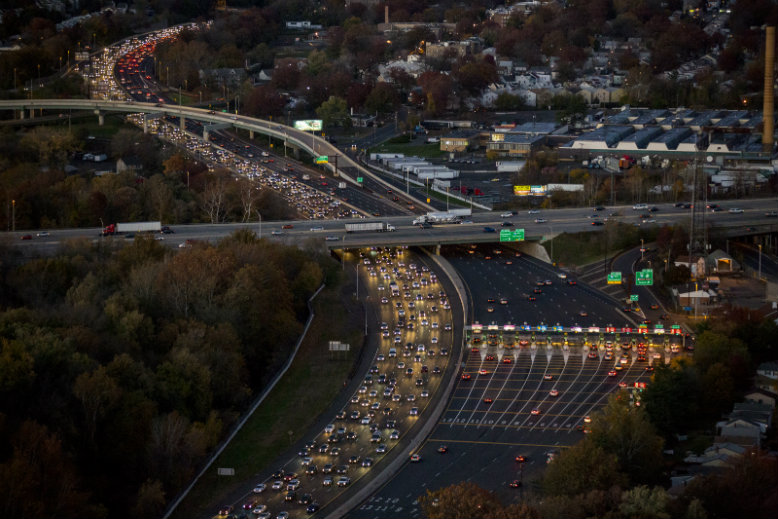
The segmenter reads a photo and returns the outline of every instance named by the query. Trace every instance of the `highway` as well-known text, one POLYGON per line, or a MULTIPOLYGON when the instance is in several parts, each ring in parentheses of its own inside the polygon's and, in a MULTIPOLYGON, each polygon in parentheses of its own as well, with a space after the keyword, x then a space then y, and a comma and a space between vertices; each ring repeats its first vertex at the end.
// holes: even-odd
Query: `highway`
MULTIPOLYGON (((344 255, 345 268, 357 270, 361 280, 359 297, 370 303, 367 373, 358 373, 354 390, 348 402, 330 416, 327 425, 307 436, 297 455, 287 458, 277 466, 265 468, 262 476, 248 483, 240 495, 231 496, 229 504, 236 509, 258 510, 255 514, 287 512, 293 517, 306 517, 306 507, 314 502, 323 508, 323 514, 337 505, 349 489, 361 486, 376 476, 396 456, 407 457, 409 442, 423 422, 430 404, 440 398, 441 382, 454 375, 456 367, 450 360, 455 357, 454 344, 461 341, 461 330, 454 331, 452 320, 460 317, 449 306, 444 284, 438 280, 429 260, 402 249, 379 251, 357 251, 344 255), (298 480, 299 488, 289 494, 287 486, 298 480), (392 282, 399 286, 393 296, 392 282)), ((206 511, 202 517, 211 517, 215 511, 206 511)))
MULTIPOLYGON (((541 474, 549 453, 578 441, 585 426, 585 418, 604 405, 613 392, 648 380, 647 366, 684 353, 671 353, 670 341, 678 342, 678 338, 646 336, 642 339, 650 344, 642 354, 629 338, 613 334, 582 334, 565 338, 519 332, 487 331, 470 333, 467 346, 469 351, 458 382, 445 412, 420 450, 423 462, 407 465, 378 491, 347 516, 360 519, 422 517, 415 499, 425 492, 463 481, 472 481, 496 492, 506 502, 517 501, 523 490, 509 487, 514 479, 529 484, 541 474), (514 460, 519 454, 527 458, 522 464, 514 460), (447 447, 447 453, 437 452, 442 445, 447 447), (621 350, 624 342, 631 345, 628 350, 621 350)), ((460 247, 443 251, 470 288, 474 322, 504 324, 506 317, 514 323, 542 321, 567 325, 577 323, 622 326, 630 321, 629 316, 621 313, 609 297, 579 283, 569 284, 547 265, 523 256, 508 255, 506 250, 496 255, 493 246, 460 247), (533 292, 539 281, 544 284, 535 301, 527 301, 521 294, 533 292), (507 297, 506 304, 500 304, 500 297, 507 297), (585 308, 587 317, 579 315, 585 308)))
MULTIPOLYGON (((346 233, 343 220, 305 220, 243 224, 239 223, 182 225, 173 226, 175 234, 164 235, 164 244, 174 247, 189 241, 216 241, 239 229, 250 229, 266 238, 292 244, 310 240, 332 249, 380 246, 457 244, 468 243, 498 243, 500 230, 524 228, 527 241, 537 241, 544 237, 551 237, 564 232, 602 232, 607 225, 593 226, 591 216, 593 211, 581 208, 542 210, 539 215, 523 213, 509 218, 501 218, 499 212, 474 213, 467 221, 472 223, 437 225, 425 230, 411 224, 412 216, 397 216, 364 220, 389 222, 397 227, 397 231, 382 233, 346 233), (534 222, 539 216, 546 220, 543 224, 534 222), (511 222, 511 227, 501 228, 502 222, 511 222), (489 227, 496 232, 484 232, 484 227, 489 227)), ((739 206, 746 208, 743 214, 731 214, 726 212, 712 213, 708 219, 711 229, 729 236, 738 236, 768 232, 778 232, 778 219, 763 216, 775 204, 773 199, 739 200, 739 206)), ((17 242, 21 249, 29 254, 51 254, 57 250, 62 241, 78 237, 95 240, 100 228, 50 230, 50 235, 39 239, 35 230, 18 230, 14 233, 1 233, 6 239, 17 242), (31 240, 19 241, 24 235, 31 235, 31 240)), ((657 226, 682 223, 689 213, 670 204, 660 204, 658 212, 651 214, 657 222, 641 223, 630 207, 625 206, 608 209, 602 213, 617 213, 621 216, 598 217, 639 226, 657 226)), ((124 237, 111 237, 110 241, 125 241, 124 237)))

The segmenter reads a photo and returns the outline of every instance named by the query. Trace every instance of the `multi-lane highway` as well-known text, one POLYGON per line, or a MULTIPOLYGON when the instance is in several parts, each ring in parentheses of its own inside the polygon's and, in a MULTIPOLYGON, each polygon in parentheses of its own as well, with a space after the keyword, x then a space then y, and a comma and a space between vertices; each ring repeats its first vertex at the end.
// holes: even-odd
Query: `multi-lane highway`
MULTIPOLYGON (((300 243, 309 239, 315 240, 332 249, 367 247, 374 246, 427 245, 473 243, 498 243, 500 230, 524 228, 526 241, 537 241, 543 237, 551 237, 564 232, 602 232, 607 226, 592 225, 591 210, 576 208, 544 210, 539 214, 520 213, 509 218, 502 218, 499 212, 476 213, 460 224, 435 225, 425 229, 412 225, 412 216, 397 216, 366 220, 389 222, 398 229, 394 232, 377 233, 373 232, 347 234, 343 220, 271 222, 248 224, 183 225, 174 227, 175 234, 165 236, 165 244, 179 246, 189 240, 216 241, 237 229, 250 228, 265 237, 288 243, 300 243), (534 223, 539 216, 545 221, 541 223, 534 223), (510 227, 500 227, 504 222, 510 222, 510 227), (485 227, 496 232, 484 232, 485 227)), ((715 230, 724 235, 740 236, 750 233, 778 232, 778 218, 764 216, 775 204, 774 199, 740 200, 739 206, 745 208, 745 213, 735 214, 724 212, 712 213, 708 219, 711 231, 715 230)), ((687 211, 664 204, 652 215, 655 222, 647 223, 639 222, 639 214, 627 206, 608 208, 600 218, 641 226, 657 226, 681 223, 690 216, 687 211), (607 216, 610 212, 619 216, 607 216)), ((18 242, 20 246, 36 249, 38 253, 55 251, 61 240, 76 237, 96 238, 99 228, 85 229, 53 230, 43 239, 38 238, 35 232, 20 230, 15 233, 5 233, 11 239, 18 240, 23 236, 31 236, 31 240, 18 242)), ((124 238, 111 238, 118 241, 124 238)))
POLYGON ((467 345, 469 354, 459 373, 459 380, 445 411, 420 450, 422 462, 407 465, 378 492, 349 514, 352 518, 418 517, 422 514, 415 500, 425 492, 463 481, 473 481, 486 488, 496 490, 506 501, 517 499, 521 490, 510 486, 517 480, 527 484, 539 476, 550 454, 578 441, 585 430, 588 416, 603 406, 614 391, 631 388, 649 379, 648 366, 682 354, 679 337, 633 336, 609 334, 548 335, 487 329, 488 323, 523 322, 571 325, 575 323, 623 326, 629 319, 610 298, 580 283, 571 284, 559 277, 560 272, 531 259, 484 246, 477 248, 462 247, 445 253, 470 289, 473 319, 485 325, 480 333, 470 332, 467 345), (536 300, 530 302, 524 294, 535 294, 536 300), (516 462, 516 456, 524 456, 525 462, 516 462))
POLYGON ((368 372, 359 375, 360 383, 348 402, 332 416, 323 430, 314 431, 304 446, 279 469, 256 481, 248 482, 243 495, 233 497, 232 508, 250 510, 257 517, 274 517, 285 512, 291 517, 304 517, 323 508, 334 508, 352 486, 358 487, 375 477, 397 456, 404 458, 411 454, 405 451, 428 413, 429 404, 441 398, 441 383, 454 373, 456 366, 452 365, 453 347, 457 339, 461 340, 461 327, 454 331, 453 319, 462 317, 451 309, 447 293, 428 260, 401 249, 350 252, 343 257, 348 269, 357 269, 361 278, 360 297, 372 302, 368 346, 372 358, 368 372))

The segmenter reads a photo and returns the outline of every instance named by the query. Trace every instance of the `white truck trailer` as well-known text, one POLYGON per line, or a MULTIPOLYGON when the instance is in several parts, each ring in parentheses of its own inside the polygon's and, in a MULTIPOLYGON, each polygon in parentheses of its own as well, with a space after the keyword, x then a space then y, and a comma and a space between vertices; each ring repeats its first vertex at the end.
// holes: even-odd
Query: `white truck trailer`
POLYGON ((345 226, 346 233, 371 231, 374 232, 390 232, 395 231, 395 227, 389 223, 383 222, 362 222, 358 223, 346 223, 345 226))

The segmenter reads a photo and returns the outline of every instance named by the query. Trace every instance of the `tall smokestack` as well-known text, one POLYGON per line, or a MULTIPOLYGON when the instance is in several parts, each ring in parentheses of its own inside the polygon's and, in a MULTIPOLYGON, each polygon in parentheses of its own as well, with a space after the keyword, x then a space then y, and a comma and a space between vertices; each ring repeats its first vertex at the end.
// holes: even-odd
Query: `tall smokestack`
POLYGON ((774 131, 774 62, 775 36, 775 26, 766 26, 766 33, 765 63, 764 84, 763 123, 763 128, 762 143, 764 151, 772 151, 773 147, 774 131))
POLYGON ((385 21, 384 23, 388 25, 389 23, 389 6, 387 5, 385 5, 385 21))

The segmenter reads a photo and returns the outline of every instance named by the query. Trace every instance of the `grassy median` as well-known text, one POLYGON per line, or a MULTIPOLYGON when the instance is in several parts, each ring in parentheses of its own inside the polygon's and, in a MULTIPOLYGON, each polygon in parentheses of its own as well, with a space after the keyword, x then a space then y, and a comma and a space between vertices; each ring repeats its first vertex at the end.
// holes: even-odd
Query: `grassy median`
POLYGON ((215 515, 219 506, 230 502, 230 495, 254 482, 252 477, 265 468, 294 443, 302 438, 343 388, 362 344, 361 322, 362 318, 361 308, 352 299, 353 287, 347 282, 323 289, 314 302, 315 317, 295 359, 288 371, 227 448, 173 514, 174 518, 202 516, 203 512, 212 510, 215 515), (328 343, 331 339, 352 344, 351 352, 328 352, 328 343), (217 467, 235 468, 235 476, 217 476, 217 467))

